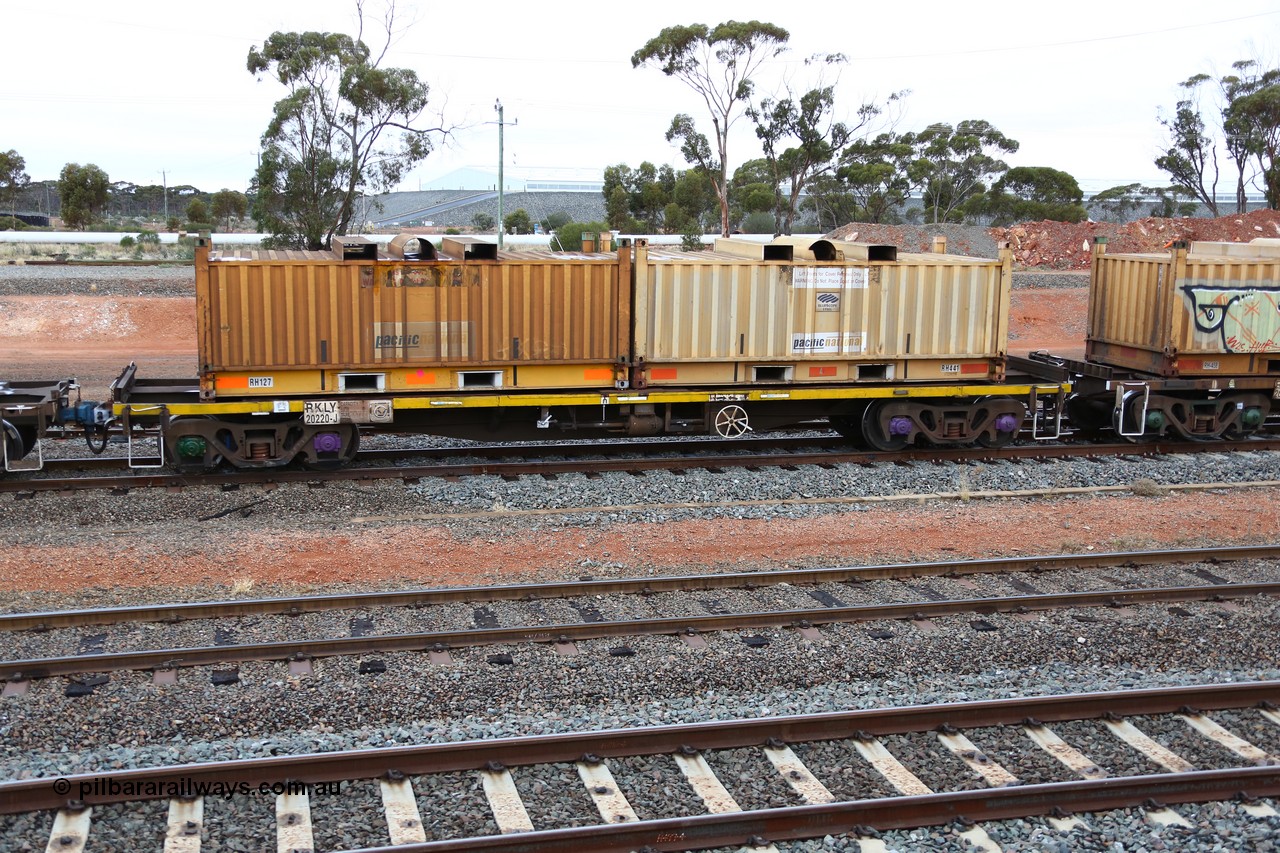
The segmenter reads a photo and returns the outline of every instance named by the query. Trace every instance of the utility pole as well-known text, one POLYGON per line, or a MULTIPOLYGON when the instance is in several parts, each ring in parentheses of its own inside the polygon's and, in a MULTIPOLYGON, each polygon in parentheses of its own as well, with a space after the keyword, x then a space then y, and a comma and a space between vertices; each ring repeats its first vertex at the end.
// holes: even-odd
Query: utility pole
MULTIPOLYGON (((502 248, 504 244, 504 236, 505 228, 503 223, 504 207, 504 172, 503 129, 505 125, 503 118, 504 111, 500 100, 495 99, 495 108, 498 114, 497 124, 499 129, 498 197, 498 247, 502 248)), ((510 123, 513 127, 518 123, 518 119, 510 123)))
POLYGON ((167 227, 169 217, 167 191, 167 173, 163 170, 161 171, 162 177, 164 209, 164 216, 167 227))

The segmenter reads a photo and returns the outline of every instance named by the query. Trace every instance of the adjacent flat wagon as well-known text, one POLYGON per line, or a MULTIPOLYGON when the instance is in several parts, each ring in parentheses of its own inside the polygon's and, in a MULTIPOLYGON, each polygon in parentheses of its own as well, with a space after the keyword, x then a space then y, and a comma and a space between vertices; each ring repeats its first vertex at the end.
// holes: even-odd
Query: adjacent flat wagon
POLYGON ((1086 433, 1109 429, 1130 439, 1172 434, 1185 439, 1208 439, 1248 435, 1262 428, 1280 392, 1280 240, 1260 239, 1250 243, 1174 242, 1166 253, 1107 254, 1105 237, 1096 239, 1092 261, 1086 347, 1083 362, 1038 352, 1018 366, 1052 381, 1071 381, 1074 391, 1068 404, 1072 425, 1086 433))

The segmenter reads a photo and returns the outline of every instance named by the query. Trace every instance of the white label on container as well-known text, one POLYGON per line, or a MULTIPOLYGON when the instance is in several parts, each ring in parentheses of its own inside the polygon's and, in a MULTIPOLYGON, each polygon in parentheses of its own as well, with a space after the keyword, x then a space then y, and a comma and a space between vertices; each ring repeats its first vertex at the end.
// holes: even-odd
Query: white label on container
POLYGON ((1202 370, 1220 370, 1220 362, 1215 360, 1213 361, 1205 360, 1202 364, 1202 370))
POLYGON ((838 312, 840 307, 840 294, 832 292, 824 292, 817 295, 816 300, 816 310, 819 312, 838 312))
POLYGON ((304 402, 304 423, 311 425, 335 425, 340 423, 340 416, 338 400, 318 401, 309 400, 304 402))
POLYGON ((794 267, 792 271, 792 286, 798 288, 846 289, 864 288, 868 286, 869 269, 854 267, 794 267))
POLYGON ((269 376, 250 376, 248 379, 248 388, 269 388, 273 387, 274 383, 273 377, 269 376))
POLYGON ((273 413, 288 413, 290 410, 290 403, 286 400, 275 400, 273 403, 273 413))
POLYGON ((865 352, 866 342, 865 332, 844 332, 814 333, 796 332, 792 335, 791 352, 800 354, 817 353, 840 353, 849 354, 865 352))

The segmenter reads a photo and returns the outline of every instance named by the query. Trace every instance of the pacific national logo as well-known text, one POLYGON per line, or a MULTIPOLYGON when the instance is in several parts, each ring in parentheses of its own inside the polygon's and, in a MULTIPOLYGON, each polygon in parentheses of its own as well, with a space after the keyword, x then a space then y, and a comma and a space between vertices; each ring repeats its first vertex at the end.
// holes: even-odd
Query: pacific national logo
POLYGON ((817 311, 822 312, 834 312, 839 310, 840 300, 840 295, 836 293, 828 293, 819 293, 816 298, 817 311))

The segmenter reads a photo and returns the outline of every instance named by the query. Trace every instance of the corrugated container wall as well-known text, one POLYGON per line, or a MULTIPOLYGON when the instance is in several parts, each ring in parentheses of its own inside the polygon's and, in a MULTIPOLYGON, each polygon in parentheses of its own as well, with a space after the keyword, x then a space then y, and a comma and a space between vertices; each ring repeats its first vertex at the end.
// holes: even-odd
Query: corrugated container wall
POLYGON ((817 359, 997 358, 1007 350, 1008 271, 1000 261, 936 255, 901 255, 896 262, 762 262, 709 253, 682 253, 639 249, 636 268, 636 353, 651 363, 726 360, 785 361, 817 359))
POLYGON ((1095 246, 1091 282, 1087 352, 1090 359, 1115 366, 1135 368, 1162 375, 1189 374, 1210 371, 1241 373, 1273 373, 1265 354, 1280 352, 1280 249, 1249 254, 1231 244, 1196 243, 1192 254, 1184 247, 1176 247, 1168 254, 1105 255, 1105 242, 1095 246))
POLYGON ((204 371, 328 368, 374 369, 391 365, 414 367, 474 365, 612 363, 628 355, 629 282, 625 263, 610 254, 559 259, 504 254, 498 261, 344 262, 320 252, 291 254, 290 258, 196 261, 201 364, 204 371))

